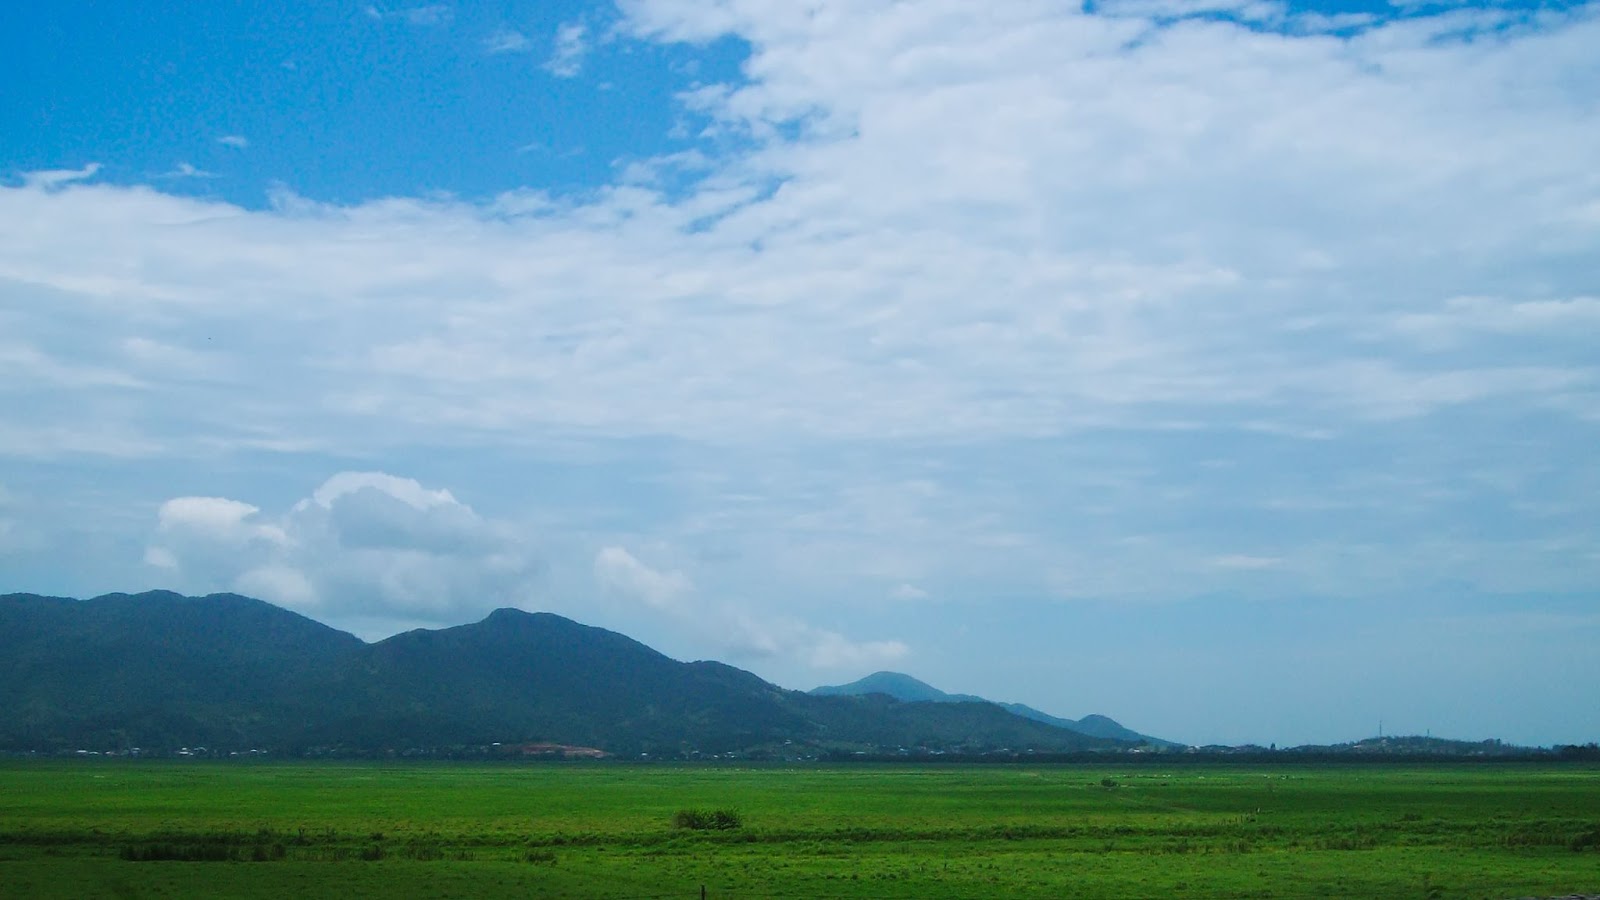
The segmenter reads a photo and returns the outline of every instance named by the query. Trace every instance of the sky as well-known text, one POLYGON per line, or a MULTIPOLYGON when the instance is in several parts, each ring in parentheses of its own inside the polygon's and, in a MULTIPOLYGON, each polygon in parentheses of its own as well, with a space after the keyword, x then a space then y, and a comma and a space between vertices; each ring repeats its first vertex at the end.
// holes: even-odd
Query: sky
POLYGON ((79 597, 156 588, 255 595, 367 639, 476 621, 502 605, 554 612, 629 635, 678 659, 721 659, 793 689, 845 682, 881 669, 1071 718, 1096 712, 1174 741, 1292 745, 1407 733, 1547 745, 1600 740, 1600 21, 1600 4, 1283 3, 1278 0, 917 0, 642 0, 458 4, 57 2, 0 8, 0 589, 79 597))

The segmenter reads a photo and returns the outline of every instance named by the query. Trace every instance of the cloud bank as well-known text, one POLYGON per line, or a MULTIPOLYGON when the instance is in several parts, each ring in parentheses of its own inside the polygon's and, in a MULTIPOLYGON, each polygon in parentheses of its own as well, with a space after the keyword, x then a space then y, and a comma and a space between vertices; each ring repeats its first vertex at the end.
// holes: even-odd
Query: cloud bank
POLYGON ((266 515, 248 502, 216 497, 179 497, 163 502, 145 560, 199 590, 228 589, 266 599, 325 621, 368 628, 399 622, 454 624, 501 606, 526 607, 531 601, 540 562, 530 542, 502 523, 488 521, 444 491, 429 490, 412 480, 375 472, 338 473, 281 515, 266 515))

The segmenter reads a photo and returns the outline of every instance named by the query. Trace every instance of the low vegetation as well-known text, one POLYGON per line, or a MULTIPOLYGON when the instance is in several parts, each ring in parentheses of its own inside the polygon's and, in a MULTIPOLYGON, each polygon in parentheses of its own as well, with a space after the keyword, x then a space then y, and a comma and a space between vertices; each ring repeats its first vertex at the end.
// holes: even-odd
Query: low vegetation
POLYGON ((709 830, 722 831, 738 829, 743 825, 743 819, 737 811, 722 809, 713 810, 685 809, 674 813, 673 822, 675 828, 695 830, 709 830))
POLYGON ((76 760, 0 762, 0 897, 164 896, 667 897, 724 897, 1521 897, 1600 891, 1600 768, 1589 764, 1283 765, 836 766, 764 767, 566 763, 478 765, 76 760))

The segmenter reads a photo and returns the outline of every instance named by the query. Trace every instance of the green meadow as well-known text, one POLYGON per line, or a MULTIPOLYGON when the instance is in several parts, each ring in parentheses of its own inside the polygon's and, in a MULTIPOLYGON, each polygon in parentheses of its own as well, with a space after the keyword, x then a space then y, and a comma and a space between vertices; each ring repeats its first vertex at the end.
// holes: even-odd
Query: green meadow
POLYGON ((1520 897, 1600 891, 1600 768, 1589 765, 1496 764, 1295 766, 1163 765, 733 767, 612 764, 272 763, 77 760, 0 762, 0 897, 701 897, 934 897, 1520 897))

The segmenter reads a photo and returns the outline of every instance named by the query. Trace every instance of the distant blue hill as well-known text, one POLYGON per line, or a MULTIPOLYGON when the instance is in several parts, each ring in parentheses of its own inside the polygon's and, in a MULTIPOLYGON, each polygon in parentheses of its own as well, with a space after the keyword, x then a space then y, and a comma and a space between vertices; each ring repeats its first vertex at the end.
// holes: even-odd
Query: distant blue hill
POLYGON ((1023 704, 998 702, 968 694, 953 694, 945 692, 903 673, 880 671, 848 684, 818 687, 808 693, 817 696, 857 696, 871 694, 882 694, 904 702, 989 703, 1000 707, 1017 716, 1094 737, 1148 744, 1163 747, 1177 747, 1181 744, 1141 734, 1125 727, 1109 717, 1093 714, 1074 720, 1053 716, 1023 704))

